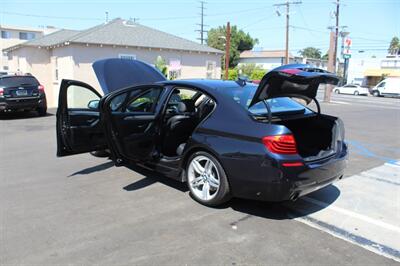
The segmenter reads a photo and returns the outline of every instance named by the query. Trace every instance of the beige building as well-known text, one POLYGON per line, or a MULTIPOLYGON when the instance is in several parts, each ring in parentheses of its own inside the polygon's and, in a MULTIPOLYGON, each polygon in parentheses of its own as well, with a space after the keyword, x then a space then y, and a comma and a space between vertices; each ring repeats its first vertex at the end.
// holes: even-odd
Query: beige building
POLYGON ((49 107, 54 107, 57 103, 59 87, 62 79, 73 79, 83 81, 100 90, 99 85, 92 67, 93 62, 100 59, 116 57, 141 60, 153 65, 159 55, 166 61, 168 69, 168 76, 175 78, 220 78, 221 72, 220 60, 223 52, 219 50, 138 24, 120 19, 116 19, 108 23, 99 25, 84 31, 62 30, 45 36, 41 38, 13 46, 4 50, 8 54, 10 70, 17 70, 28 73, 32 73, 45 87, 49 107))
MULTIPOLYGON (((58 29, 51 27, 38 28, 22 27, 4 25, 0 25, 0 34, 1 32, 0 41, 0 50, 2 51, 8 48, 22 43, 31 40, 43 37, 45 35, 57 31, 58 29)), ((7 52, 3 52, 0 58, 0 71, 8 71, 9 69, 7 52)))

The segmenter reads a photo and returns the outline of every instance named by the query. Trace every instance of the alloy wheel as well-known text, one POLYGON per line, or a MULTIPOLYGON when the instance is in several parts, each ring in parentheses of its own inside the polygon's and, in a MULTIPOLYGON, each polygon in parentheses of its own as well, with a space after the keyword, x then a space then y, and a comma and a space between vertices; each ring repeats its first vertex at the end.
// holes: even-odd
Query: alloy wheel
POLYGON ((216 166, 210 158, 200 155, 193 158, 190 163, 188 169, 188 183, 194 195, 200 199, 204 201, 208 201, 213 199, 217 194, 220 188, 220 175, 216 166))

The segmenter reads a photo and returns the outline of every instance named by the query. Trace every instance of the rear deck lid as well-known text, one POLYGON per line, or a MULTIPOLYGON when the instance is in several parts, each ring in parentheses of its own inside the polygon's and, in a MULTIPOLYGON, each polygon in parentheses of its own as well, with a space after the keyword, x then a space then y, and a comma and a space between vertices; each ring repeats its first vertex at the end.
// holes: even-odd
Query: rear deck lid
POLYGON ((301 64, 292 64, 290 65, 285 65, 274 69, 265 74, 260 83, 257 89, 250 105, 251 106, 261 101, 272 98, 283 97, 292 97, 304 99, 308 103, 310 102, 316 97, 318 88, 322 84, 331 84, 336 85, 339 81, 338 77, 334 74, 321 69, 315 68, 309 65, 301 64))
POLYGON ((113 91, 128 87, 142 85, 166 80, 165 76, 162 73, 152 66, 148 64, 138 60, 114 58, 105 59, 94 62, 92 66, 96 74, 97 78, 104 93, 106 94, 113 91))

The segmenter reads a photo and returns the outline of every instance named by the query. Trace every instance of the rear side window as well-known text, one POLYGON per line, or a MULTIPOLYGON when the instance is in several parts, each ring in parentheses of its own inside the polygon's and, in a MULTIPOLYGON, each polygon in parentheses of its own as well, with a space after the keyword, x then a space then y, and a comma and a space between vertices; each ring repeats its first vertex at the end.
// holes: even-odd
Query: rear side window
POLYGON ((39 83, 35 77, 31 76, 13 76, 9 77, 6 77, 0 78, 0 87, 14 87, 31 85, 33 86, 37 86, 40 84, 39 83))
POLYGON ((152 88, 147 90, 142 94, 129 102, 126 107, 126 112, 140 112, 149 113, 154 112, 154 110, 161 92, 161 88, 152 88))
MULTIPOLYGON (((257 88, 258 87, 250 84, 243 87, 235 87, 227 89, 221 90, 220 91, 232 98, 236 102, 246 109, 251 113, 255 115, 263 115, 268 114, 268 110, 266 108, 264 103, 260 102, 250 107, 249 106, 253 98, 257 88)), ((276 115, 283 114, 288 114, 303 113, 305 114, 312 113, 312 111, 303 105, 296 101, 288 97, 281 97, 277 98, 268 99, 267 101, 271 109, 272 114, 276 115)))

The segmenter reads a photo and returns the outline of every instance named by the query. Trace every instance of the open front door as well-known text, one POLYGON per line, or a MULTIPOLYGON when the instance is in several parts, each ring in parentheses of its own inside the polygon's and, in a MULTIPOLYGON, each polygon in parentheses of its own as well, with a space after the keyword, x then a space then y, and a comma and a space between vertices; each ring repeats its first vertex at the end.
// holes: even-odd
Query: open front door
POLYGON ((100 121, 100 115, 98 106, 101 95, 92 87, 82 82, 71 80, 62 80, 59 96, 59 100, 57 112, 57 156, 61 157, 76 154, 99 150, 107 148, 105 137, 100 121))
POLYGON ((126 89, 113 93, 106 97, 101 107, 101 111, 103 116, 106 129, 107 138, 109 146, 118 165, 124 160, 133 161, 147 161, 156 156, 156 149, 159 130, 158 115, 161 107, 160 102, 160 98, 163 93, 163 87, 156 85, 150 85, 148 86, 139 86, 126 89))

